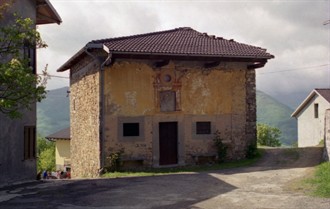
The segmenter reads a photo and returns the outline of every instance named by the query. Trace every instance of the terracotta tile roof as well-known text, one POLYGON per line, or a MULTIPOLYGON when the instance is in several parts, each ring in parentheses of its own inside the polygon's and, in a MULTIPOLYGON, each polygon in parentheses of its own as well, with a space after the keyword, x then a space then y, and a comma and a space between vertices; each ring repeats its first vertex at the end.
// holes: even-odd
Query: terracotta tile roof
POLYGON ((154 58, 158 56, 172 56, 193 59, 207 59, 218 60, 220 59, 234 61, 234 59, 252 62, 263 62, 259 67, 262 67, 268 60, 275 57, 269 53, 265 49, 258 47, 237 42, 232 39, 228 40, 223 38, 209 35, 197 31, 188 27, 183 27, 174 29, 150 33, 114 38, 95 40, 90 42, 73 56, 56 71, 61 72, 69 69, 78 62, 85 54, 85 49, 92 45, 103 45, 107 47, 109 51, 113 56, 135 58, 139 57, 150 58, 152 56, 154 58))
POLYGON ((54 141, 59 139, 66 140, 70 140, 70 127, 63 129, 57 132, 45 137, 47 139, 51 141, 54 141))
POLYGON ((316 92, 320 95, 326 100, 330 103, 330 89, 315 89, 316 92))
POLYGON ((233 40, 229 40, 219 37, 207 35, 206 33, 202 33, 188 27, 182 27, 175 29, 157 32, 122 37, 97 40, 92 41, 91 43, 103 43, 109 48, 111 52, 126 53, 146 53, 155 54, 178 55, 185 55, 208 56, 238 58, 252 58, 267 59, 274 58, 274 56, 266 52, 266 49, 245 44, 239 43, 233 40))

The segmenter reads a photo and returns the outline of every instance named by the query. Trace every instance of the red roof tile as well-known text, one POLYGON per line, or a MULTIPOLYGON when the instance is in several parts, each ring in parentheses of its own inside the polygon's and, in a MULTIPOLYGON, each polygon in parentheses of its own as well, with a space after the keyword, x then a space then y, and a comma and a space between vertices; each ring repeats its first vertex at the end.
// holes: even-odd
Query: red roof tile
POLYGON ((111 52, 126 53, 142 53, 174 55, 183 55, 210 56, 232 58, 252 58, 267 59, 274 58, 274 56, 266 52, 266 49, 245 44, 239 43, 233 40, 228 40, 218 37, 212 36, 199 32, 188 27, 183 27, 170 30, 122 37, 97 40, 92 41, 92 43, 103 43, 109 48, 111 52))
POLYGON ((45 137, 47 139, 51 141, 54 141, 59 139, 66 140, 70 140, 70 127, 63 129, 57 132, 45 137))
MULTIPOLYGON (((228 40, 220 37, 212 36, 199 32, 188 27, 182 27, 174 29, 149 33, 122 37, 97 40, 92 41, 86 45, 86 47, 90 44, 102 44, 106 46, 112 55, 120 56, 137 57, 153 55, 154 56, 169 56, 203 58, 220 59, 243 59, 247 61, 261 61, 265 63, 268 60, 275 57, 269 53, 265 49, 258 47, 237 42, 232 39, 228 40)), ((84 54, 84 47, 72 57, 57 70, 59 72, 66 71, 73 65, 78 62, 84 54)))

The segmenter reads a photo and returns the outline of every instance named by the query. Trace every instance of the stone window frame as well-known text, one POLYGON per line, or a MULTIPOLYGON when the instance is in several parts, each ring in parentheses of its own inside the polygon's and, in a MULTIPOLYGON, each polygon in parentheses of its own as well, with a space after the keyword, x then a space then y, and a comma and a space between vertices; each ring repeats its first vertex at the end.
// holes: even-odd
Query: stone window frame
POLYGON ((155 81, 154 81, 155 101, 156 108, 157 112, 173 113, 176 112, 181 111, 181 82, 177 75, 176 76, 175 69, 173 68, 169 68, 165 69, 161 69, 156 71, 155 81), (162 111, 161 108, 160 94, 166 91, 173 91, 175 94, 175 107, 173 111, 162 111), (168 80, 167 76, 171 78, 168 80))
POLYGON ((213 140, 215 131, 216 131, 216 120, 214 116, 195 116, 192 118, 191 127, 191 135, 193 140, 213 140), (197 122, 210 122, 211 129, 210 134, 197 134, 196 127, 197 129, 197 122))
POLYGON ((196 134, 199 135, 210 135, 212 133, 211 128, 211 123, 212 125, 211 121, 197 121, 196 124, 196 134), (207 131, 209 133, 203 133, 207 131))
POLYGON ((145 118, 143 117, 118 117, 118 131, 117 138, 118 136, 118 141, 123 141, 130 142, 135 141, 144 141, 145 139, 145 129, 144 131, 145 123, 145 118), (139 125, 139 136, 124 136, 123 133, 123 127, 124 123, 138 123, 139 125))

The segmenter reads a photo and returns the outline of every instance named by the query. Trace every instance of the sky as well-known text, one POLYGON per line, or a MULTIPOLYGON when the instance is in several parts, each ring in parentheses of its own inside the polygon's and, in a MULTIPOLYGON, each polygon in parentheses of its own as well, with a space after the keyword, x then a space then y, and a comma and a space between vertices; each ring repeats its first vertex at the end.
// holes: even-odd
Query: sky
MULTIPOLYGON (((47 49, 38 49, 38 69, 39 73, 48 63, 48 73, 55 76, 68 77, 68 72, 60 73, 55 71, 91 40, 124 36, 172 29, 180 27, 190 27, 196 30, 227 39, 233 39, 238 42, 266 48, 269 53, 273 54, 275 58, 269 60, 265 67, 256 70, 257 88, 271 95, 292 95, 303 92, 309 93, 315 88, 330 88, 330 24, 325 24, 330 18, 330 0, 204 0, 162 0, 121 0, 49 0, 64 21, 59 25, 54 24, 38 26, 38 29, 44 41, 48 44, 47 49)), ((69 78, 52 77, 48 83, 47 90, 69 86, 69 78)))

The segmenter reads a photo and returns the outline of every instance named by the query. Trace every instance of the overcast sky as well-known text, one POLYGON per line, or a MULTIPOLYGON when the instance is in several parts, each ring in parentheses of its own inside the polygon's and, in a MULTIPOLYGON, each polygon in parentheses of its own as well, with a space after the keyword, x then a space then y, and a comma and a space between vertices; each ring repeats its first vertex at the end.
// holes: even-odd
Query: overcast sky
MULTIPOLYGON (((330 88, 330 24, 324 25, 326 21, 330 19, 330 0, 250 0, 244 1, 226 0, 211 0, 207 1, 197 0, 182 1, 178 0, 174 1, 167 0, 157 1, 138 0, 134 1, 104 0, 50 0, 64 22, 60 25, 53 24, 39 26, 42 37, 50 47, 38 51, 38 63, 39 73, 48 62, 48 70, 51 75, 68 76, 68 73, 57 73, 56 70, 88 42, 92 40, 138 34, 171 29, 179 27, 190 27, 196 30, 228 39, 233 39, 238 42, 263 47, 276 58, 269 60, 265 67, 257 70, 257 88, 270 94, 287 94, 305 91, 309 92, 314 88, 330 88)), ((58 88, 69 85, 69 80, 55 77, 48 82, 48 89, 58 88)))

